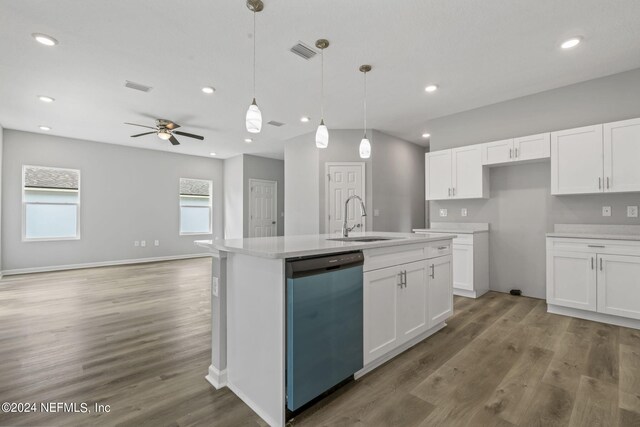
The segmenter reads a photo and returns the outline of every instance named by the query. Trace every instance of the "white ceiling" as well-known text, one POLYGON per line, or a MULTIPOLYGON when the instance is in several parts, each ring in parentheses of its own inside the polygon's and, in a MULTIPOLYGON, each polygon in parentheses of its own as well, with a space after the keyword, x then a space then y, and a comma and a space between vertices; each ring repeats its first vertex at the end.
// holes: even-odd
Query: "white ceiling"
POLYGON ((214 150, 222 159, 243 152, 282 158, 283 140, 313 131, 319 119, 320 56, 306 62, 288 51, 299 40, 312 46, 317 38, 328 38, 332 44, 325 53, 325 120, 329 128, 358 128, 362 126, 362 76, 357 67, 366 62, 374 67, 368 78, 369 100, 369 126, 416 143, 426 143, 421 138, 426 122, 430 119, 598 77, 640 67, 640 0, 495 0, 477 1, 453 0, 265 0, 265 10, 258 15, 257 99, 265 121, 274 120, 286 123, 281 129, 265 125, 252 144, 245 144, 244 116, 251 99, 252 15, 242 0, 131 0, 126 2, 97 0, 0 0, 0 122, 5 128, 39 132, 38 125, 52 126, 50 134, 206 156, 214 150), (182 144, 176 148, 152 135, 133 140, 128 136, 145 130, 124 125, 124 121, 151 124, 156 116, 181 123, 185 131, 205 135, 205 142, 181 138, 182 144), (57 47, 45 48, 30 37, 33 32, 47 33, 61 41, 57 47), (586 41, 574 50, 560 51, 558 43, 572 35, 583 35, 586 41), (125 79, 154 87, 149 94, 124 88, 125 79), (438 83, 441 89, 430 96, 423 91, 426 83, 438 83), (35 97, 42 94, 56 98, 54 104, 44 104, 35 97), (218 90, 208 97, 199 89, 209 84, 218 90), (313 118, 309 124, 299 123, 304 114, 313 118))

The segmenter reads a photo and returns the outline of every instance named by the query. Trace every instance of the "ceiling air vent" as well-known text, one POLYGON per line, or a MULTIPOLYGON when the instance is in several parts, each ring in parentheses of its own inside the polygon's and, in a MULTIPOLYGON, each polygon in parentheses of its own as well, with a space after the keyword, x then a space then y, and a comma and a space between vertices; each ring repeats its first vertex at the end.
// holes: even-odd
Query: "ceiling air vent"
POLYGON ((317 52, 310 47, 301 42, 299 42, 291 48, 290 51, 299 56, 307 60, 308 60, 314 57, 317 53, 317 52))
POLYGON ((276 121, 269 121, 268 124, 276 127, 280 127, 284 125, 284 123, 276 121))
POLYGON ((152 87, 137 83, 129 81, 125 81, 125 87, 136 90, 144 92, 149 92, 152 88, 152 87))

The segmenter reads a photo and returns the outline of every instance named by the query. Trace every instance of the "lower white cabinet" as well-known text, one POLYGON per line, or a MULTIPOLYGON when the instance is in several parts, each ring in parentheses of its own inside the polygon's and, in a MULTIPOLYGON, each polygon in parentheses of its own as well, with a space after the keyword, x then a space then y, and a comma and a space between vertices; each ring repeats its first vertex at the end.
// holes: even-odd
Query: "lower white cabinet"
POLYGON ((595 240, 548 237, 547 242, 547 301, 550 311, 605 322, 640 328, 640 323, 628 323, 628 319, 640 320, 640 242, 611 240, 595 240), (574 309, 571 313, 557 308, 574 309), (589 312, 594 314, 585 317, 589 312))
POLYGON ((453 312, 452 275, 451 254, 364 272, 364 362, 365 366, 388 354, 446 320, 453 312))

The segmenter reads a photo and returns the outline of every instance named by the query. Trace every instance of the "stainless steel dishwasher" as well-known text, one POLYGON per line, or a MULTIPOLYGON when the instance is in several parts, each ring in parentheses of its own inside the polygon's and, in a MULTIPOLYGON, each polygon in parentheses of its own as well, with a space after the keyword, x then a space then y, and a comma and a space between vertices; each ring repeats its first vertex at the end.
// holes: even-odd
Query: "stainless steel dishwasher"
POLYGON ((287 342, 286 355, 286 386, 287 410, 295 411, 347 379, 363 367, 363 255, 360 251, 292 260, 286 263, 287 320, 286 325, 287 342))

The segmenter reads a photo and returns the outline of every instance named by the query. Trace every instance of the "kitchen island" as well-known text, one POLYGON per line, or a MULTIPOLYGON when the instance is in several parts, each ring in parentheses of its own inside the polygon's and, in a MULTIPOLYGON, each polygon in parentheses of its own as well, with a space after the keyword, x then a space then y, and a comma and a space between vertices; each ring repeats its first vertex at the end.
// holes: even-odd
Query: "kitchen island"
POLYGON ((287 282, 286 266, 288 261, 320 255, 359 252, 363 253, 363 367, 353 377, 358 378, 446 326, 445 321, 453 312, 451 249, 454 235, 367 232, 353 234, 347 242, 338 235, 318 235, 198 241, 197 245, 207 248, 217 260, 212 285, 212 361, 207 379, 215 388, 228 387, 271 426, 284 426, 286 421, 286 402, 287 282))

